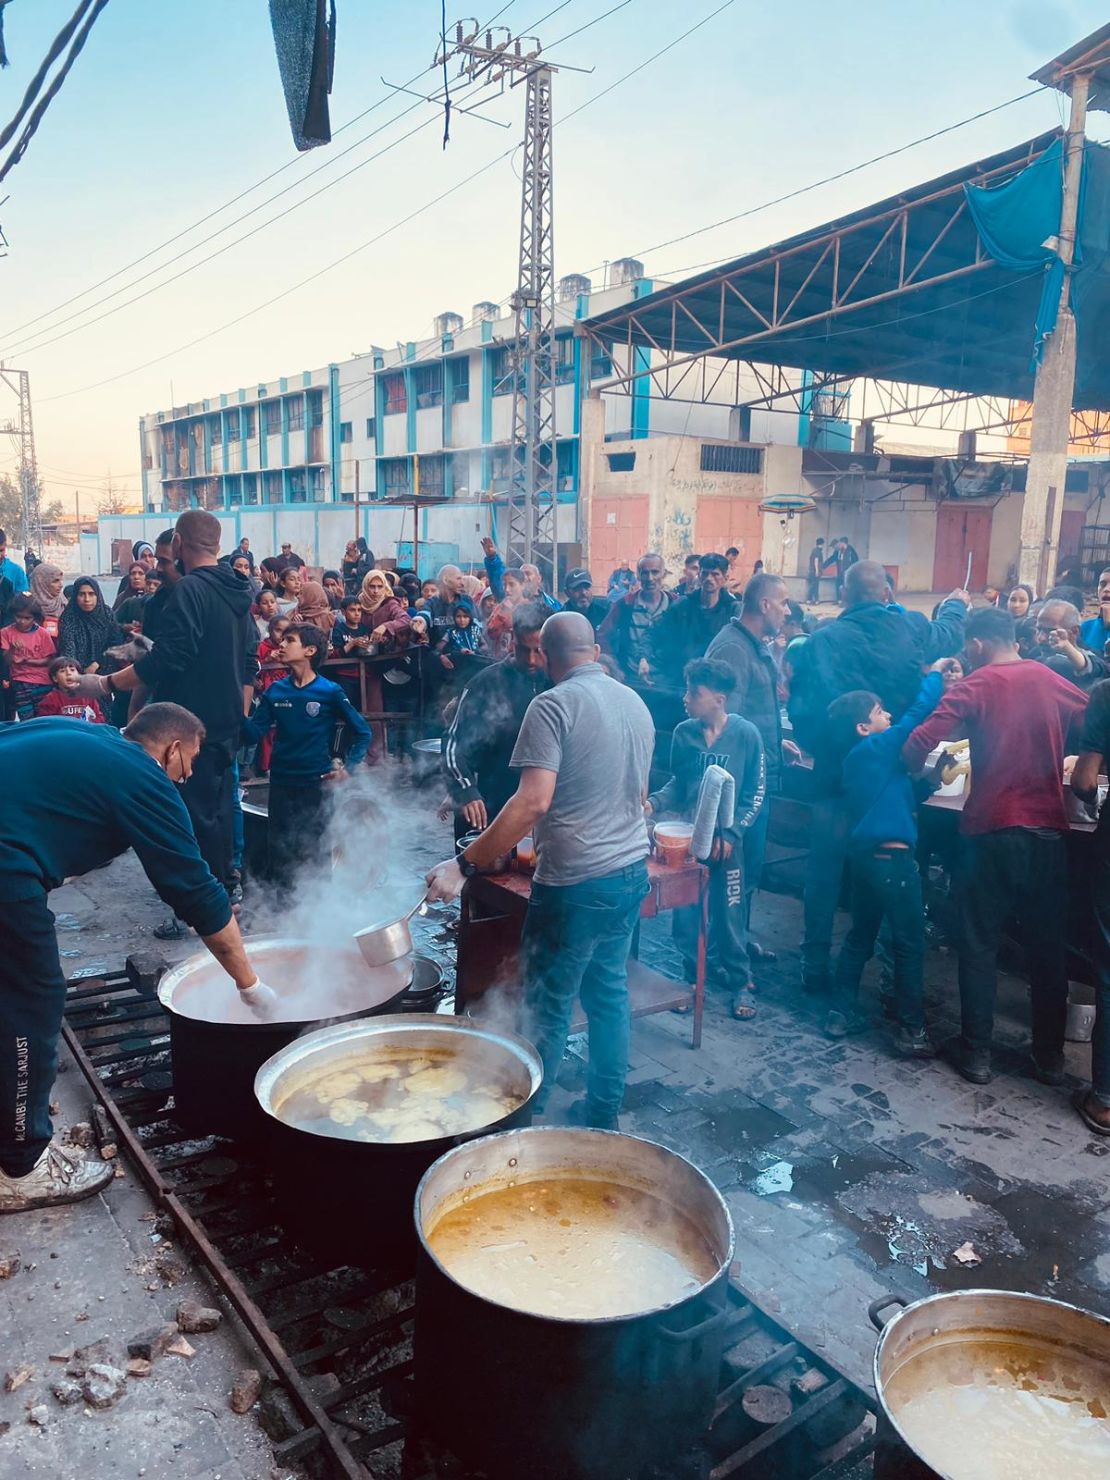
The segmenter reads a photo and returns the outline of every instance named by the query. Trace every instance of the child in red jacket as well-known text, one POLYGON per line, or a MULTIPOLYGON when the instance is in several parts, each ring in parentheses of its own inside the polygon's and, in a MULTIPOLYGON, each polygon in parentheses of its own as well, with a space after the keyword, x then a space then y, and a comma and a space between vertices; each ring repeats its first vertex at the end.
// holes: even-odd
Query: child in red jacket
POLYGON ((89 723, 106 723, 105 717, 96 699, 80 697, 77 693, 81 676, 79 666, 74 658, 66 656, 58 656, 49 664, 48 672, 54 687, 38 704, 35 711, 37 716, 59 716, 70 717, 89 723))

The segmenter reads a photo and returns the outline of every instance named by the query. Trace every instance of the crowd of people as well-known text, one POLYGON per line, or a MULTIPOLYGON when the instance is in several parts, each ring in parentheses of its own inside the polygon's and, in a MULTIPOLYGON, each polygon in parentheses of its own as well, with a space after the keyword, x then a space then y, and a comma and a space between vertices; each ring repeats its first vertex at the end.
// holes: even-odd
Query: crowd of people
MULTIPOLYGON (((997 954, 1007 927, 1022 929, 1031 995, 1032 1073, 1049 1085, 1062 1083, 1068 990, 1068 807, 1087 805, 1093 822, 1110 740, 1110 569, 1099 576, 1094 617, 1080 588, 948 596, 928 617, 899 603, 882 566, 859 557, 846 538, 816 541, 805 573, 808 613, 760 562, 746 570, 737 548, 689 556, 673 578, 657 552, 612 572, 602 591, 585 567, 568 570, 556 595, 534 565, 508 566, 489 537, 480 570, 445 564, 433 581, 376 558, 363 539, 350 542, 336 568, 313 568, 289 545, 257 562, 248 540, 221 554, 219 520, 193 509, 151 543, 138 541, 111 603, 89 575, 68 583, 54 564, 11 561, 0 531, 0 658, 7 729, 64 721, 138 740, 180 791, 199 859, 236 909, 241 898, 241 787, 251 773, 268 779, 270 872, 280 891, 309 854, 319 862, 334 783, 387 757, 399 717, 442 735, 442 767, 458 854, 428 875, 431 897, 451 897, 467 876, 533 833, 540 852, 523 944, 524 989, 537 1042, 551 1076, 563 1052, 572 1002, 579 992, 590 1019, 591 1073, 581 1117, 594 1126, 617 1123, 627 1061, 627 957, 644 888, 650 829, 663 819, 693 820, 706 770, 716 766, 734 778, 735 814, 709 850, 708 977, 741 1022, 756 1014, 758 965, 770 957, 752 924, 776 796, 806 801, 811 821, 804 890, 801 986, 821 1002, 825 1032, 836 1039, 874 1026, 859 997, 863 967, 878 949, 894 1050, 911 1059, 935 1055, 923 988, 928 921, 947 931, 958 954, 962 1026, 954 1066, 976 1085, 989 1081, 997 954), (940 780, 951 740, 968 742, 972 782, 960 819, 961 845, 941 847, 921 826, 923 801, 940 780), (813 609, 822 579, 832 572, 840 610, 834 618, 813 609), (847 877, 852 923, 837 953, 833 928, 847 877), (153 750, 133 727, 149 712, 153 750)), ((1110 1135, 1110 830, 1098 818, 1090 912, 1098 989, 1091 1083, 1075 1106, 1091 1130, 1110 1135)), ((172 939, 196 924, 194 904, 163 888, 174 913, 155 933, 172 939)), ((688 973, 693 973, 698 918, 679 912, 673 928, 688 973)), ((239 990, 262 990, 236 956, 239 990)), ((209 899, 201 913, 207 934, 220 935, 209 899)), ((0 1132, 0 1208, 7 1169, 0 1132)))

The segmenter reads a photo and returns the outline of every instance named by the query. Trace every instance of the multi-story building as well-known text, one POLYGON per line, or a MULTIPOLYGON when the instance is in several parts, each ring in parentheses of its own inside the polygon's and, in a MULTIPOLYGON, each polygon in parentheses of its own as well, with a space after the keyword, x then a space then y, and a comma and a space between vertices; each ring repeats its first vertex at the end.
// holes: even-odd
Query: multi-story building
MULTIPOLYGON (((140 422, 144 515, 101 518, 102 559, 115 539, 149 537, 184 507, 205 507, 225 521, 228 547, 245 534, 260 554, 275 550, 288 538, 312 563, 335 564, 346 540, 361 532, 373 549, 411 562, 415 532, 422 572, 449 560, 480 561, 482 535, 498 535, 510 485, 514 319, 505 306, 484 300, 473 307, 469 321, 456 313, 439 314, 432 336, 370 351, 324 367, 145 415, 140 422)), ((606 506, 592 523, 583 499, 598 455, 591 443, 638 444, 647 439, 686 439, 682 463, 723 474, 744 472, 743 485, 718 476, 706 493, 757 500, 764 486, 762 445, 781 444, 794 449, 812 437, 811 417, 758 409, 741 416, 727 399, 695 404, 659 398, 647 376, 623 391, 604 389, 613 369, 604 352, 583 363, 589 344, 574 332, 576 323, 646 295, 660 285, 645 278, 639 261, 624 259, 609 264, 606 285, 597 290, 580 274, 560 279, 556 311, 556 436, 558 535, 564 566, 578 563, 593 543, 600 563, 638 554, 610 535, 613 528, 639 540, 645 520, 608 522, 613 508, 606 506), (697 451, 708 440, 737 447, 733 453, 697 451)), ((675 556, 690 545, 695 527, 667 517, 669 485, 659 484, 650 527, 675 556)), ((753 508, 723 515, 723 503, 698 521, 706 538, 760 524, 753 508)), ((698 483, 683 479, 679 502, 688 503, 698 483)), ((619 469, 629 457, 618 453, 604 465, 619 469)))

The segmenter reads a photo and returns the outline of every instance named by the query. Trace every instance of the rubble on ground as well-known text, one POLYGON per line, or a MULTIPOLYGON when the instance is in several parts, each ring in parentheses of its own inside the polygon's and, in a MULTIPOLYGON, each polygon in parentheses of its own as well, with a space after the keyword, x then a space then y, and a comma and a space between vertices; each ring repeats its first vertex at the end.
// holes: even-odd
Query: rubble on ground
POLYGON ((87 1370, 82 1390, 86 1402, 96 1409, 105 1409, 114 1405, 123 1394, 126 1384, 126 1373, 119 1368, 105 1363, 94 1363, 87 1370))
POLYGON ((190 1299, 180 1302, 176 1312, 176 1325, 181 1332, 189 1334, 202 1334, 216 1330, 221 1323, 222 1315, 218 1309, 202 1306, 198 1301, 190 1299))
POLYGON ((247 1368, 240 1372, 232 1388, 230 1396, 230 1407, 236 1414, 245 1414, 252 1408, 260 1396, 262 1385, 262 1375, 257 1369, 247 1368))

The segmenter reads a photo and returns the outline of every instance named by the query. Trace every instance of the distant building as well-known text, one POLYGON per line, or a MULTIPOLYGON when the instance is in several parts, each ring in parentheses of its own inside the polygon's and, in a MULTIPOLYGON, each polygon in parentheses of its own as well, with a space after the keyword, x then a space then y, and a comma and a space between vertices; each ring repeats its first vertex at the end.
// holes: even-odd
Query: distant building
MULTIPOLYGON (((326 366, 144 415, 140 421, 144 515, 101 517, 101 558, 115 539, 151 536, 185 507, 206 507, 225 522, 227 548, 246 535, 257 553, 269 553, 287 539, 313 564, 335 564, 356 531, 379 553, 412 560, 413 523, 418 516, 420 569, 433 570, 446 561, 481 562, 481 536, 500 536, 511 474, 513 315, 498 303, 475 303, 468 321, 450 311, 436 317, 433 334, 326 366), (414 512, 413 499, 429 502, 414 512)), ((805 372, 797 372, 804 414, 736 407, 724 398, 704 404, 661 399, 646 375, 629 390, 605 390, 613 366, 603 352, 583 364, 588 343, 575 333, 575 323, 647 295, 657 287, 633 258, 610 263, 607 286, 593 291, 590 279, 574 273, 559 280, 557 298, 556 462, 562 564, 636 559, 646 528, 671 559, 693 548, 738 544, 758 559, 761 520, 754 507, 765 490, 763 446, 794 448, 790 474, 776 462, 774 492, 799 482, 801 445, 838 445, 845 424, 834 421, 840 413, 804 396, 805 372), (633 492, 640 478, 618 480, 608 495, 601 488, 648 441, 641 465, 658 464, 648 518, 646 493, 634 518, 617 518, 616 501, 633 492), (592 515, 585 501, 591 480, 599 485, 592 515), (701 443, 732 444, 707 453, 701 443), (663 450, 681 443, 680 456, 663 450), (598 399, 584 400, 586 385, 598 399)), ((758 383, 745 368, 744 387, 755 400, 758 383)))

